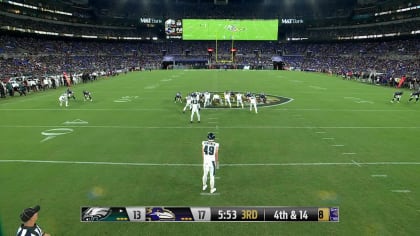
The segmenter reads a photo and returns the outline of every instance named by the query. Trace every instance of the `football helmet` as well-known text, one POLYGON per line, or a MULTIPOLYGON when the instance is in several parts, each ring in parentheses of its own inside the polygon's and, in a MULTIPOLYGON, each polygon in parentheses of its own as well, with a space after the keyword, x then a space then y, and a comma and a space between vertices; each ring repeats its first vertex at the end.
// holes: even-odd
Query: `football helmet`
POLYGON ((215 140, 215 135, 211 132, 210 133, 209 132, 207 136, 208 140, 215 140))

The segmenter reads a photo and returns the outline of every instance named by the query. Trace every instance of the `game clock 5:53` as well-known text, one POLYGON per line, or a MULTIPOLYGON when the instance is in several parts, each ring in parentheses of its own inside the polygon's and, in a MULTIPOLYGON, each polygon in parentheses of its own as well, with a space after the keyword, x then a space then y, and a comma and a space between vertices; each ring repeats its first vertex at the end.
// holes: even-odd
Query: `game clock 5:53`
POLYGON ((231 207, 229 208, 227 207, 223 208, 211 208, 211 221, 258 221, 263 219, 264 215, 263 211, 262 213, 258 208, 251 208, 231 207))

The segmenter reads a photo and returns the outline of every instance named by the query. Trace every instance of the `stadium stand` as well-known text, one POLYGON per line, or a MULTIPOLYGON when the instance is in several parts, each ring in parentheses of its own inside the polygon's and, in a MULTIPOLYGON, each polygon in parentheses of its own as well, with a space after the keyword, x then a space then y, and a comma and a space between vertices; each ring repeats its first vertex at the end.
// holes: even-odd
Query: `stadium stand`
POLYGON ((420 44, 418 36, 420 32, 420 5, 411 1, 370 1, 366 4, 348 1, 332 4, 328 1, 323 2, 314 10, 310 11, 298 2, 287 7, 276 1, 255 1, 245 4, 245 0, 230 0, 228 4, 217 5, 213 1, 195 0, 180 0, 162 5, 157 1, 152 1, 146 6, 131 3, 112 8, 111 1, 91 1, 85 4, 66 1, 44 1, 7 1, 0 2, 0 77, 5 84, 10 78, 22 76, 37 79, 60 75, 65 71, 73 75, 94 74, 114 75, 118 72, 131 70, 181 68, 222 68, 241 69, 245 67, 252 69, 273 69, 273 57, 281 58, 286 69, 323 72, 342 76, 347 79, 356 79, 367 82, 394 86, 393 79, 405 75, 409 78, 406 87, 411 80, 416 81, 420 72, 420 44), (177 39, 165 39, 162 23, 167 18, 224 18, 241 19, 245 18, 266 19, 275 18, 282 22, 285 18, 300 19, 290 24, 286 21, 279 26, 279 41, 219 41, 184 41, 177 39), (139 24, 139 17, 145 17, 163 20, 156 23, 139 24), (207 48, 218 48, 218 55, 208 52, 207 48), (231 51, 232 45, 237 51, 231 51))

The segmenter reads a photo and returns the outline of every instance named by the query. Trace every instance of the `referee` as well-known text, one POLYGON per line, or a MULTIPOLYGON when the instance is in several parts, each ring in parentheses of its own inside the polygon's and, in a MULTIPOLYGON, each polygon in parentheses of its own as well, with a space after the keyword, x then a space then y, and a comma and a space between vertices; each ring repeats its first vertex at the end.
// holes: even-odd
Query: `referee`
POLYGON ((40 206, 38 205, 36 206, 31 208, 27 208, 20 214, 20 218, 23 222, 18 229, 17 232, 16 236, 50 236, 50 234, 43 232, 41 228, 36 223, 36 222, 38 218, 38 213, 40 210, 40 206))

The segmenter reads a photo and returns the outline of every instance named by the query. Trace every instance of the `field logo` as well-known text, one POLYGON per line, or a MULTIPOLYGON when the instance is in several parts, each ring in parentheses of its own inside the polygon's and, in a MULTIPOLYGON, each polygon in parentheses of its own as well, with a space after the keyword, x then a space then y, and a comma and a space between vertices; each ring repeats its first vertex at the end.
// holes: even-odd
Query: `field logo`
POLYGON ((73 129, 69 128, 55 128, 57 129, 52 129, 46 130, 40 133, 44 136, 47 136, 40 142, 44 142, 46 141, 54 138, 58 136, 67 134, 73 132, 73 129))
POLYGON ((124 96, 118 99, 114 100, 114 102, 119 103, 131 102, 131 101, 140 98, 137 96, 124 96))
MULTIPOLYGON (((293 99, 285 97, 275 95, 271 95, 265 94, 264 96, 260 96, 263 94, 253 94, 256 96, 257 100, 257 105, 258 107, 271 106, 275 106, 285 104, 292 101, 293 99), (265 100, 264 98, 265 95, 265 100)), ((232 92, 230 99, 232 106, 233 107, 229 107, 229 105, 224 103, 224 92, 210 92, 211 94, 211 99, 212 99, 214 95, 219 95, 220 99, 218 101, 216 100, 211 100, 211 104, 205 107, 208 108, 241 108, 241 106, 237 107, 236 96, 234 95, 238 92, 232 92)), ((249 102, 248 102, 247 98, 243 98, 244 107, 245 106, 249 106, 249 102)), ((204 102, 202 98, 200 98, 201 102, 204 102)))
POLYGON ((67 121, 62 124, 69 125, 83 125, 88 124, 88 122, 80 119, 78 119, 71 121, 67 121))

